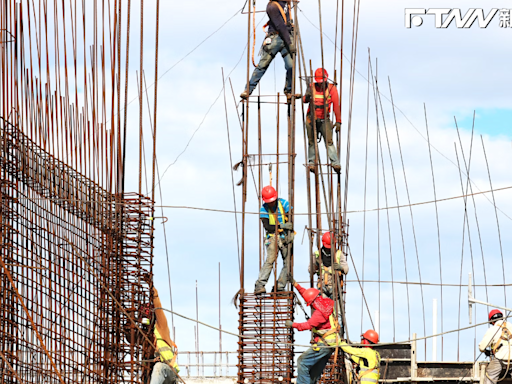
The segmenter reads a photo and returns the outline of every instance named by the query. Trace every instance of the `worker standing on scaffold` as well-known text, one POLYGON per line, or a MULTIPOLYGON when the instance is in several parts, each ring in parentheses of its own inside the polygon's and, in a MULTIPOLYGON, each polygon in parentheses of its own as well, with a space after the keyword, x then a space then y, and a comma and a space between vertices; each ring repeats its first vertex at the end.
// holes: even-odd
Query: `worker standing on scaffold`
POLYGON ((286 72, 286 79, 284 91, 289 102, 291 99, 293 68, 293 60, 292 55, 296 54, 296 48, 292 41, 293 31, 293 27, 290 16, 291 1, 277 1, 271 0, 268 4, 266 10, 269 20, 267 24, 263 28, 268 25, 268 30, 266 33, 266 37, 260 50, 261 58, 250 79, 248 87, 239 95, 243 99, 247 99, 256 87, 270 65, 275 56, 280 52, 284 61, 286 72))
POLYGON ((334 264, 332 264, 331 251, 331 236, 330 232, 325 232, 322 237, 322 246, 320 250, 314 252, 315 259, 314 264, 314 269, 317 273, 318 277, 317 284, 319 290, 322 290, 323 285, 323 293, 329 298, 333 299, 333 295, 334 273, 338 273, 340 277, 340 282, 342 285, 341 274, 345 275, 348 273, 349 269, 345 254, 340 250, 337 251, 334 258, 334 264), (321 264, 323 268, 319 268, 321 264))
POLYGON ((502 369, 506 369, 507 371, 505 375, 508 374, 512 357, 512 350, 511 346, 512 340, 512 327, 503 318, 503 313, 496 309, 489 312, 489 320, 492 326, 487 331, 479 344, 479 350, 492 358, 486 369, 486 373, 485 384, 496 384, 499 380, 502 369))
POLYGON ((315 288, 306 289, 302 287, 292 279, 292 283, 301 295, 305 301, 307 306, 312 306, 315 310, 310 319, 302 323, 295 323, 290 320, 285 321, 286 327, 291 328, 295 328, 300 331, 312 330, 315 336, 315 344, 300 355, 297 361, 297 384, 315 384, 321 376, 324 369, 330 357, 337 347, 341 345, 341 341, 339 335, 339 327, 334 310, 334 304, 333 300, 321 296, 319 290, 315 288))
POLYGON ((340 174, 341 168, 336 149, 334 145, 332 136, 333 130, 333 125, 330 119, 331 105, 333 105, 334 112, 336 119, 335 125, 337 133, 340 129, 341 125, 341 107, 339 101, 339 95, 335 85, 328 83, 328 72, 324 69, 318 68, 314 74, 315 83, 309 84, 305 95, 303 99, 304 103, 310 103, 307 113, 306 125, 308 137, 308 167, 311 172, 314 172, 315 154, 315 139, 313 123, 311 112, 311 103, 315 112, 315 117, 317 134, 323 137, 327 147, 327 153, 331 161, 331 165, 336 172, 340 174), (328 116, 325 116, 324 105, 328 116))
POLYGON ((289 213, 290 207, 289 202, 281 198, 278 199, 277 191, 271 186, 265 186, 262 191, 262 198, 264 203, 260 210, 260 219, 266 231, 265 247, 267 256, 264 264, 261 269, 257 280, 255 284, 254 294, 261 294, 266 292, 265 287, 270 275, 277 256, 276 246, 281 253, 283 260, 283 267, 281 272, 277 281, 277 292, 284 291, 288 281, 290 256, 288 253, 288 244, 292 243, 294 235, 292 223, 288 222, 287 214, 289 213), (278 234, 275 233, 276 223, 278 227, 278 234))

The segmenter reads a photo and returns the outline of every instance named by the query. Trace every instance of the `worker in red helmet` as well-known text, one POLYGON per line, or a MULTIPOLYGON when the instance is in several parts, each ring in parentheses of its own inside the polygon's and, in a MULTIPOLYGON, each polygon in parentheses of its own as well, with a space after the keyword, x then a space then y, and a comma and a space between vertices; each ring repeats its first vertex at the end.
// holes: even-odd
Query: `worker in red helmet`
POLYGON ((380 363, 381 359, 378 351, 373 349, 373 345, 379 343, 379 336, 377 332, 370 329, 361 335, 361 343, 365 347, 355 347, 348 345, 344 340, 340 344, 341 349, 350 355, 351 360, 357 364, 359 369, 356 378, 359 383, 378 384, 380 377, 380 363))
POLYGON ((490 310, 488 318, 492 326, 487 330, 479 345, 479 350, 489 356, 491 360, 486 369, 486 375, 485 384, 496 384, 500 376, 502 369, 506 369, 512 362, 512 350, 511 346, 512 340, 512 326, 505 321, 502 311, 495 309, 491 311, 490 310))
POLYGON ((349 268, 345 254, 340 250, 336 251, 334 260, 331 255, 331 246, 336 245, 336 241, 331 245, 331 232, 325 232, 322 237, 322 245, 321 249, 314 252, 315 259, 314 270, 317 274, 317 285, 319 290, 323 289, 323 293, 332 299, 333 297, 333 273, 338 273, 342 285, 343 281, 340 276, 348 274, 349 268))
POLYGON ((302 323, 296 323, 289 320, 286 321, 286 326, 290 328, 294 328, 300 331, 312 330, 315 336, 315 344, 304 352, 297 360, 297 384, 312 384, 316 383, 322 374, 326 364, 336 347, 341 346, 341 340, 339 334, 340 329, 334 309, 334 304, 333 300, 321 296, 319 290, 315 288, 306 289, 302 287, 292 279, 293 285, 299 292, 306 302, 307 306, 312 306, 315 310, 310 319, 302 323))
POLYGON ((304 102, 310 104, 307 115, 306 125, 308 137, 308 166, 310 171, 314 172, 315 154, 315 142, 316 138, 314 134, 313 120, 311 110, 311 106, 313 106, 315 117, 317 134, 322 136, 326 145, 328 157, 330 158, 333 169, 339 174, 341 168, 336 149, 334 145, 332 136, 333 126, 329 116, 331 112, 331 105, 333 108, 336 120, 334 125, 339 132, 341 125, 341 109, 339 101, 339 95, 336 86, 328 83, 328 74, 325 69, 319 68, 315 71, 315 82, 309 85, 306 93, 303 98, 304 102))
POLYGON ((258 279, 255 284, 255 294, 262 294, 266 292, 265 287, 268 280, 277 257, 277 250, 281 253, 283 260, 283 267, 277 281, 277 287, 273 287, 275 291, 280 292, 284 291, 288 282, 289 268, 289 263, 288 244, 292 243, 294 235, 293 230, 293 225, 289 220, 288 215, 290 208, 289 202, 284 199, 278 197, 276 190, 271 186, 267 186, 263 188, 261 195, 264 203, 260 210, 260 219, 266 231, 265 238, 266 259, 259 273, 258 279))

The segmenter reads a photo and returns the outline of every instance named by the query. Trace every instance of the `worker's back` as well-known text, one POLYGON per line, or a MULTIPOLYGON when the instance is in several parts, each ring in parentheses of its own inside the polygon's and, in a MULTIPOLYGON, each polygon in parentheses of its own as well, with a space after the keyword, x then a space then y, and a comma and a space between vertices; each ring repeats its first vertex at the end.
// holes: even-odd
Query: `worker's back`
POLYGON ((512 341, 510 338, 512 334, 512 324, 506 322, 502 320, 499 320, 491 327, 487 331, 479 345, 480 350, 482 351, 489 347, 493 351, 496 358, 507 361, 512 358, 512 350, 511 345, 512 341))

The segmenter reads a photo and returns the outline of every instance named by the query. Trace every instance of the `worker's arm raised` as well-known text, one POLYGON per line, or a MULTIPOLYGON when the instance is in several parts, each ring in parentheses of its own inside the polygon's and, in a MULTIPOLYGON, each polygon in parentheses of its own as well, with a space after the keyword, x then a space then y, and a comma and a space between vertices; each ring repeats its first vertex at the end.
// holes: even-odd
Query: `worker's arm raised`
MULTIPOLYGON (((156 324, 155 326, 158 331, 165 342, 171 346, 174 345, 170 337, 170 333, 168 325, 167 319, 163 310, 161 309, 155 309, 156 324)), ((153 294, 154 292, 153 300, 155 308, 162 308, 162 304, 160 298, 159 298, 157 289, 153 287, 153 294)))
POLYGON ((358 364, 361 358, 367 359, 372 356, 371 355, 376 353, 371 349, 369 348, 353 347, 349 345, 344 341, 342 341, 340 345, 340 346, 343 350, 345 352, 351 355, 351 359, 355 361, 358 364))
POLYGON ((300 331, 309 330, 313 329, 311 328, 316 328, 325 323, 326 319, 325 318, 320 311, 315 311, 309 320, 305 322, 301 323, 293 323, 293 328, 295 328, 300 331))

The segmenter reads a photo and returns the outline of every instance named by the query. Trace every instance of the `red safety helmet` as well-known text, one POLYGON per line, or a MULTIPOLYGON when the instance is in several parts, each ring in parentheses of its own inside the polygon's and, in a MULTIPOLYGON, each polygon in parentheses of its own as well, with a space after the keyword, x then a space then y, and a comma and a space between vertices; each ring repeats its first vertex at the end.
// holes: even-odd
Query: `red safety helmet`
POLYGON ((327 81, 328 77, 328 74, 326 70, 321 68, 318 68, 315 72, 315 82, 319 83, 327 81))
POLYGON ((379 336, 377 332, 371 329, 369 330, 368 330, 363 334, 361 336, 363 345, 364 344, 369 344, 366 342, 371 342, 369 343, 375 344, 379 342, 379 336))
POLYGON ((262 189, 262 198, 265 203, 269 203, 273 202, 277 200, 277 193, 275 189, 271 186, 267 186, 262 189))
POLYGON ((331 236, 330 232, 325 232, 322 237, 322 243, 324 247, 330 249, 331 247, 331 236))
POLYGON ((309 288, 305 290, 303 294, 303 298, 305 299, 307 306, 310 306, 320 293, 320 292, 318 289, 314 288, 309 288))
POLYGON ((488 317, 489 321, 493 321, 494 322, 501 318, 503 318, 503 314, 500 310, 496 309, 495 309, 491 311, 490 310, 488 317))

